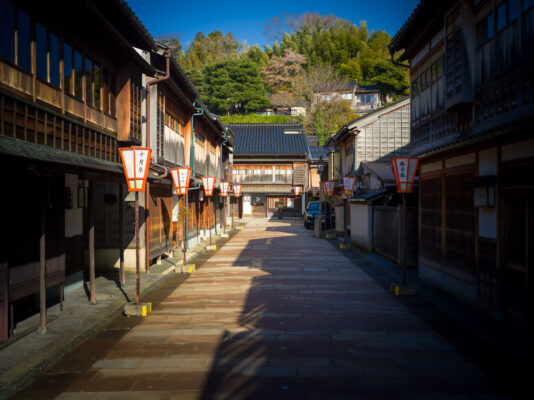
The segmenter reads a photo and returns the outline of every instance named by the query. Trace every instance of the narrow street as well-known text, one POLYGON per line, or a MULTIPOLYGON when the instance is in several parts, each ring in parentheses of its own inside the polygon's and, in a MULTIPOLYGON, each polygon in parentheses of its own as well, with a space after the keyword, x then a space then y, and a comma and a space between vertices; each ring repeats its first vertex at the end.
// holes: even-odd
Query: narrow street
POLYGON ((486 399, 507 398, 500 387, 474 363, 405 304, 350 259, 330 241, 314 239, 312 231, 304 229, 301 221, 259 220, 250 220, 246 227, 215 252, 205 254, 203 263, 197 262, 197 271, 177 288, 175 278, 168 279, 152 294, 153 312, 145 319, 119 317, 103 331, 84 343, 47 371, 16 398, 103 399, 113 398, 144 399, 250 398, 255 399, 330 399, 347 398, 370 399, 408 398, 427 399, 486 399))

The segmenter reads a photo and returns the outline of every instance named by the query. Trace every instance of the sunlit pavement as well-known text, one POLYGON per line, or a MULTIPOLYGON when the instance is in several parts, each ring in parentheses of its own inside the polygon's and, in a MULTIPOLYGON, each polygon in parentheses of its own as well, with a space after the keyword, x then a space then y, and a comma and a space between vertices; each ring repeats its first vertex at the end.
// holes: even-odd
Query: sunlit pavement
POLYGON ((423 399, 488 399, 505 398, 499 386, 455 347, 327 240, 313 238, 312 231, 303 229, 302 222, 251 220, 245 229, 216 251, 206 255, 206 260, 192 276, 178 287, 171 277, 154 295, 154 311, 144 319, 119 317, 106 329, 70 353, 18 397, 25 398, 95 399, 195 399, 199 398, 304 399, 388 399, 392 398, 423 399))

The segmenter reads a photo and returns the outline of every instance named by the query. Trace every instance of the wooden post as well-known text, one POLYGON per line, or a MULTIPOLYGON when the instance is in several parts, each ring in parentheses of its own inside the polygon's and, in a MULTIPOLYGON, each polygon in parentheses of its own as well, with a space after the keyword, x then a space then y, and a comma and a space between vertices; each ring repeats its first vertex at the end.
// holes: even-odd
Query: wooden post
POLYGON ((48 185, 44 185, 42 196, 41 212, 40 231, 40 272, 39 289, 40 297, 40 323, 39 330, 42 334, 46 332, 47 324, 46 295, 46 217, 48 194, 48 185))
POLYGON ((124 197, 124 191, 123 184, 119 182, 119 205, 118 203, 119 209, 119 246, 120 268, 120 282, 123 287, 127 286, 126 285, 126 281, 124 265, 124 197))
POLYGON ((94 183, 91 181, 89 181, 88 194, 88 228, 89 226, 88 235, 88 241, 89 263, 90 285, 90 304, 96 304, 96 292, 95 281, 96 277, 95 270, 95 254, 94 231, 94 183))
MULTIPOLYGON (((347 236, 348 236, 347 221, 348 212, 347 211, 348 203, 348 199, 344 199, 344 244, 347 245, 348 245, 347 236)), ((331 213, 332 215, 332 211, 331 209, 331 213)))
POLYGON ((210 245, 212 245, 212 237, 211 230, 210 213, 210 197, 208 197, 207 200, 208 211, 207 214, 208 228, 210 241, 210 245))
POLYGON ((140 298, 140 266, 139 243, 140 245, 139 238, 139 208, 138 193, 136 190, 135 195, 135 225, 136 247, 136 304, 139 304, 140 298))
POLYGON ((9 336, 9 310, 8 306, 9 302, 8 293, 9 293, 8 274, 8 266, 7 262, 0 262, 0 343, 7 341, 9 336))
POLYGON ((407 285, 406 278, 406 195, 407 194, 403 193, 402 217, 402 256, 403 280, 403 285, 407 285))

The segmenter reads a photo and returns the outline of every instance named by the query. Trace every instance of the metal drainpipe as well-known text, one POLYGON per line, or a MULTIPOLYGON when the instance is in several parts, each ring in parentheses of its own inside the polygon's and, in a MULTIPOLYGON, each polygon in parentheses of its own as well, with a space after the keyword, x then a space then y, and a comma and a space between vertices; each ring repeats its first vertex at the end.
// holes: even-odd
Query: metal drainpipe
MULTIPOLYGON (((147 82, 146 87, 146 147, 150 147, 150 90, 151 86, 166 80, 170 78, 170 63, 171 51, 167 50, 164 55, 166 60, 166 76, 147 82)), ((145 255, 145 267, 147 273, 150 268, 150 214, 149 210, 150 198, 150 185, 147 179, 145 193, 145 222, 146 232, 145 255)))
MULTIPOLYGON (((190 147, 190 157, 191 177, 194 178, 194 117, 199 116, 204 114, 204 108, 196 106, 197 100, 194 99, 193 106, 197 111, 197 113, 193 113, 191 117, 191 135, 190 142, 191 140, 190 147)), ((188 238, 188 219, 186 219, 185 229, 185 233, 186 249, 190 248, 189 247, 188 238)), ((188 209, 188 195, 186 195, 186 206, 188 209)), ((188 189, 191 190, 193 189, 188 189)))

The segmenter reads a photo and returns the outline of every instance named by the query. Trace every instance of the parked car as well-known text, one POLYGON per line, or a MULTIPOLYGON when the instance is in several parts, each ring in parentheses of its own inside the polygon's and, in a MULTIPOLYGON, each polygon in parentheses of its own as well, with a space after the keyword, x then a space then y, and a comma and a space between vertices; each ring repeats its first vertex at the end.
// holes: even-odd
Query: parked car
MULTIPOLYGON (((310 229, 314 228, 315 218, 319 213, 319 201, 310 201, 307 206, 304 216, 304 224, 305 228, 310 229)), ((334 209, 330 207, 330 203, 326 202, 322 202, 322 225, 323 229, 331 229, 330 222, 333 228, 335 225, 335 214, 334 209)))

